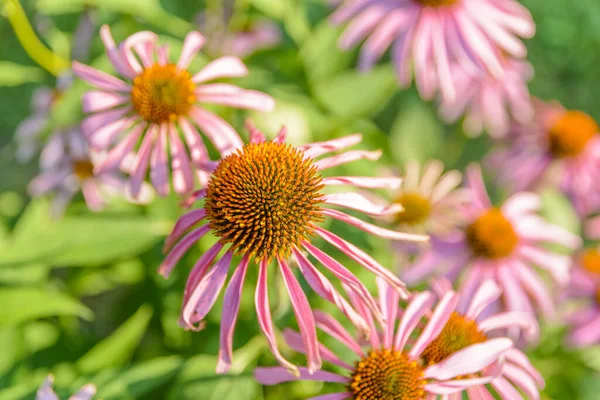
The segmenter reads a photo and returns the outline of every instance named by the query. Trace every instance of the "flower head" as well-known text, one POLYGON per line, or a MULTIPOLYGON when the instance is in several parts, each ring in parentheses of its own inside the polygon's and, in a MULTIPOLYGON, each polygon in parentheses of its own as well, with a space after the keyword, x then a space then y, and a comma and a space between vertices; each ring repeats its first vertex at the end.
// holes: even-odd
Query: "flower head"
POLYGON ((493 206, 487 194, 479 167, 475 165, 470 165, 467 174, 467 186, 471 191, 472 201, 465 209, 465 225, 452 236, 443 240, 432 240, 430 248, 420 259, 401 274, 402 279, 413 284, 434 273, 442 273, 452 279, 463 278, 462 292, 468 299, 484 279, 492 279, 503 291, 501 307, 510 311, 524 311, 531 312, 537 310, 548 316, 553 310, 553 301, 544 282, 534 271, 534 266, 547 270, 558 284, 564 285, 569 281, 570 257, 546 248, 545 244, 555 244, 570 249, 575 249, 581 245, 581 238, 561 228, 546 221, 535 213, 541 208, 541 201, 536 194, 525 192, 514 194, 500 207, 493 206))
POLYGON ((570 297, 581 301, 581 307, 565 316, 566 322, 571 326, 572 330, 568 338, 569 343, 574 346, 581 347, 585 347, 600 343, 600 247, 590 248, 583 251, 575 257, 575 264, 567 293, 570 297))
MULTIPOLYGON (((372 324, 372 333, 365 348, 342 325, 329 315, 319 311, 315 311, 315 319, 320 329, 356 354, 356 359, 353 364, 346 362, 320 343, 324 359, 344 369, 346 373, 340 375, 330 372, 320 371, 312 375, 302 368, 300 376, 294 376, 281 367, 255 369, 255 377, 261 384, 270 385, 300 379, 345 384, 345 391, 316 398, 377 400, 381 399, 400 400, 417 400, 460 392, 468 388, 489 383, 500 373, 502 356, 513 347, 512 341, 506 337, 489 339, 481 332, 475 337, 459 332, 449 332, 447 326, 462 317, 455 312, 460 297, 450 290, 442 296, 436 307, 431 309, 436 299, 431 292, 416 293, 403 311, 399 313, 399 296, 380 280, 380 305, 385 318, 379 333, 372 324), (456 345, 453 334, 460 334, 460 345, 456 345), (398 328, 395 322, 399 319, 398 328)), ((294 331, 288 330, 283 334, 287 343, 296 350, 306 354, 307 350, 294 331)), ((366 310, 359 306, 365 313, 365 319, 373 323, 366 310)), ((356 303, 358 297, 350 291, 351 297, 356 303)))
POLYGON ((440 107, 440 114, 448 122, 454 122, 463 115, 465 116, 463 127, 466 133, 473 136, 477 136, 485 129, 493 138, 502 138, 508 133, 512 119, 522 124, 528 124, 532 119, 534 114, 527 83, 533 76, 533 68, 528 62, 515 59, 506 59, 503 64, 505 72, 500 79, 484 71, 466 71, 458 64, 454 66, 452 75, 455 81, 456 92, 461 95, 453 99, 443 98, 440 107))
POLYGON ((596 182, 600 169, 600 129, 597 123, 588 115, 580 111, 566 109, 557 103, 544 103, 538 100, 535 104, 535 117, 532 124, 513 124, 506 147, 491 154, 489 160, 490 166, 498 172, 498 177, 510 188, 515 191, 534 189, 544 184, 556 184, 562 192, 569 196, 580 215, 586 215, 600 209, 600 187, 596 182), (515 168, 504 168, 512 164, 515 168))
MULTIPOLYGON (((81 191, 88 208, 93 211, 101 211, 106 205, 106 196, 121 196, 126 197, 126 180, 116 171, 106 171, 94 176, 94 165, 104 156, 90 150, 82 133, 77 127, 67 131, 55 132, 50 138, 41 153, 40 160, 41 173, 31 181, 28 188, 31 195, 35 197, 53 193, 53 215, 60 215, 76 193, 81 191)), ((145 186, 143 191, 138 200, 143 203, 152 200, 153 192, 145 186)))
POLYGON ((120 45, 116 45, 107 26, 103 26, 100 33, 113 67, 127 82, 88 66, 74 62, 73 69, 75 74, 101 90, 87 92, 82 99, 84 112, 93 113, 83 121, 82 127, 93 148, 109 150, 108 157, 94 169, 98 173, 123 166, 127 155, 139 146, 130 169, 129 189, 133 197, 137 197, 149 167, 150 180, 160 195, 167 195, 170 189, 169 168, 169 150, 173 189, 179 194, 190 193, 193 189, 196 177, 203 186, 209 177, 202 169, 202 164, 209 161, 207 150, 199 133, 198 128, 206 135, 223 157, 242 145, 239 135, 228 123, 198 104, 215 104, 247 109, 266 111, 273 109, 275 100, 265 94, 224 83, 206 83, 216 79, 246 76, 249 71, 240 60, 234 57, 221 57, 211 62, 194 75, 187 68, 206 40, 199 32, 190 32, 185 39, 182 52, 176 64, 169 61, 168 46, 158 46, 158 36, 148 31, 139 32, 125 39, 120 45))
MULTIPOLYGON (((59 400, 58 396, 54 392, 52 387, 54 382, 54 378, 53 375, 49 375, 42 384, 38 390, 36 394, 36 400, 59 400)), ((80 390, 69 398, 69 400, 91 400, 96 393, 96 387, 92 384, 88 384, 83 386, 80 390)))
POLYGON ((377 0, 344 0, 332 17, 335 23, 350 22, 340 41, 342 48, 351 48, 366 38, 360 54, 360 67, 364 69, 372 66, 388 48, 392 48, 392 58, 402 85, 408 86, 411 82, 413 69, 418 90, 424 99, 432 99, 436 90, 440 88, 443 96, 449 99, 456 99, 458 91, 454 85, 452 64, 459 63, 463 69, 486 71, 498 79, 505 73, 501 58, 502 52, 519 59, 526 56, 526 49, 519 37, 531 38, 536 30, 530 14, 519 2, 512 0, 403 0, 396 1, 377 0))
POLYGON ((320 156, 355 145, 361 141, 360 134, 294 148, 285 142, 285 128, 271 141, 266 141, 263 134, 250 126, 252 141, 212 166, 210 180, 206 189, 195 193, 188 202, 204 199, 204 205, 180 217, 165 244, 166 257, 158 271, 167 278, 175 265, 199 238, 210 233, 220 240, 201 256, 188 277, 180 323, 188 329, 198 329, 215 302, 225 283, 233 255, 243 256, 236 268, 225 292, 218 371, 225 372, 230 367, 233 336, 243 282, 249 265, 257 263, 259 270, 255 301, 260 328, 267 338, 272 351, 279 362, 292 372, 298 369, 280 355, 275 339, 268 298, 267 273, 271 259, 276 261, 290 296, 303 339, 308 349, 308 368, 312 372, 320 368, 321 361, 316 339, 315 322, 305 295, 290 268, 288 258, 292 257, 309 284, 317 294, 337 305, 345 315, 363 331, 368 333, 369 327, 358 313, 303 253, 310 254, 343 283, 361 294, 365 307, 369 308, 381 319, 376 302, 362 283, 336 260, 312 244, 314 236, 321 237, 365 268, 389 282, 400 294, 407 295, 403 283, 371 257, 350 243, 317 225, 326 218, 332 218, 352 225, 367 232, 386 239, 422 241, 426 236, 389 231, 325 206, 339 206, 378 216, 397 212, 397 206, 378 206, 359 194, 352 192, 324 194, 322 188, 340 186, 392 188, 400 185, 400 178, 324 177, 320 174, 327 169, 359 159, 377 160, 381 153, 355 150, 316 160, 320 156), (221 250, 226 251, 221 257, 217 257, 221 250), (203 226, 193 227, 204 220, 203 226))

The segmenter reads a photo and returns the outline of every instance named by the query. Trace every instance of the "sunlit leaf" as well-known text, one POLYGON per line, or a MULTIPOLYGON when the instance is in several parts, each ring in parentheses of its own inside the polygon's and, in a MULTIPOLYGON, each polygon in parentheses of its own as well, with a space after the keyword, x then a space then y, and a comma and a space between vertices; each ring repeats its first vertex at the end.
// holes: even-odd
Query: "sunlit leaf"
POLYGON ((7 61, 0 61, 0 86, 18 86, 27 83, 36 83, 41 82, 44 78, 45 73, 41 68, 30 66, 21 65, 7 61))

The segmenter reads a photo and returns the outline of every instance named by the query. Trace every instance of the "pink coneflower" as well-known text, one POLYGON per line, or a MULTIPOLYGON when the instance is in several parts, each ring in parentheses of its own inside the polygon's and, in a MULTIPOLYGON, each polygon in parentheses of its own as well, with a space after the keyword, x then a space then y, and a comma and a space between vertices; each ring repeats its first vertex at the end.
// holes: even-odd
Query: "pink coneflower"
POLYGON ((600 216, 596 216, 596 217, 590 219, 586 224, 585 229, 587 237, 591 239, 600 239, 600 216))
POLYGON ((514 194, 500 207, 494 207, 487 194, 479 165, 470 165, 467 171, 467 186, 471 191, 472 201, 464 210, 467 223, 463 229, 444 241, 433 241, 430 250, 417 262, 401 274, 404 281, 413 284, 422 280, 429 274, 442 272, 452 280, 463 276, 462 291, 468 299, 484 279, 492 279, 503 289, 502 308, 512 311, 530 311, 539 310, 546 316, 553 311, 553 302, 544 282, 534 271, 534 266, 548 271, 556 283, 563 285, 568 283, 571 262, 569 256, 557 253, 553 250, 546 248, 545 244, 557 244, 573 250, 581 245, 581 238, 558 226, 549 223, 536 214, 542 203, 536 194, 524 192, 514 194))
POLYGON ((572 327, 572 331, 568 338, 569 343, 574 346, 585 347, 600 343, 600 248, 591 248, 586 250, 576 257, 575 263, 568 292, 570 297, 584 301, 582 307, 566 315, 566 321, 572 327))
MULTIPOLYGON (((49 375, 38 390, 36 394, 36 400, 59 400, 59 397, 55 393, 52 388, 54 381, 53 375, 49 375)), ((96 387, 92 384, 87 384, 81 388, 78 392, 73 395, 69 397, 69 400, 91 400, 96 393, 96 387)))
POLYGON ((376 303, 363 284, 337 261, 311 243, 314 236, 319 236, 365 268, 386 280, 402 295, 407 295, 403 282, 359 248, 316 224, 328 217, 338 220, 385 239, 423 241, 427 237, 386 230, 324 205, 344 207, 376 216, 397 212, 398 206, 378 206, 356 193, 349 192, 324 194, 321 189, 341 185, 366 188, 391 188, 400 185, 399 178, 374 178, 350 176, 321 177, 322 171, 359 159, 377 160, 382 153, 356 150, 316 160, 320 156, 355 145, 361 141, 361 135, 352 135, 333 140, 296 147, 285 143, 285 128, 271 141, 266 141, 262 133, 251 127, 251 142, 214 165, 207 188, 194 194, 190 201, 204 199, 204 205, 182 216, 165 242, 165 250, 168 254, 158 271, 167 278, 176 264, 194 243, 209 232, 220 240, 201 256, 190 274, 186 285, 180 324, 189 329, 198 329, 195 324, 201 323, 214 304, 225 283, 233 254, 244 256, 237 266, 224 295, 224 312, 221 322, 221 344, 217 372, 228 371, 231 362, 232 342, 242 287, 248 267, 252 261, 259 265, 255 299, 259 324, 277 360, 290 371, 297 371, 297 367, 282 357, 276 343, 269 305, 267 275, 272 258, 276 261, 290 296, 303 339, 308 349, 308 368, 312 373, 320 368, 321 362, 317 344, 315 325, 310 306, 289 265, 289 256, 293 259, 309 284, 317 294, 337 305, 345 315, 366 333, 369 329, 365 322, 306 256, 306 251, 343 283, 361 294, 365 305, 378 315, 376 303), (216 256, 223 248, 226 252, 220 257, 216 256), (186 233, 199 222, 203 224, 186 233))
POLYGON ((116 168, 123 162, 125 156, 140 144, 132 166, 129 186, 131 194, 136 198, 150 166, 150 179, 160 196, 169 193, 169 157, 174 191, 180 194, 192 192, 194 185, 194 168, 201 185, 205 185, 208 175, 200 169, 203 163, 208 161, 208 153, 197 128, 205 134, 223 157, 243 144, 237 132, 225 121, 198 104, 212 104, 264 111, 273 110, 274 100, 265 94, 224 83, 206 83, 216 79, 247 76, 248 71, 244 64, 236 57, 222 57, 211 62, 194 75, 190 75, 187 68, 204 43, 204 37, 199 32, 190 32, 185 39, 182 52, 177 64, 169 62, 169 51, 167 46, 159 46, 157 34, 147 31, 139 32, 127 38, 119 46, 115 45, 108 26, 102 26, 100 33, 113 67, 128 83, 108 74, 74 61, 73 70, 79 76, 101 90, 84 93, 82 100, 84 112, 94 113, 83 121, 82 126, 93 148, 110 149, 108 157, 94 169, 96 173, 116 168))
MULTIPOLYGON (((501 297, 501 289, 492 280, 486 280, 480 284, 472 297, 461 296, 457 306, 436 340, 430 343, 421 356, 426 364, 434 364, 444 360, 450 355, 466 347, 475 343, 485 342, 491 336, 503 335, 509 330, 523 331, 527 340, 536 340, 539 333, 539 326, 532 314, 518 311, 495 313, 489 311, 493 303, 501 297)), ((514 347, 503 354, 504 360, 501 375, 494 378, 488 385, 498 393, 501 399, 520 399, 519 390, 526 394, 529 399, 536 400, 540 399, 539 390, 545 386, 544 380, 522 351, 514 347)), ((474 400, 493 399, 494 397, 485 385, 480 385, 467 388, 468 398, 474 400)), ((434 282, 432 286, 440 299, 451 291, 451 283, 443 278, 434 282)), ((462 393, 456 393, 449 396, 448 400, 462 400, 462 393)))
POLYGON ((15 130, 14 137, 17 145, 16 156, 17 161, 24 163, 31 161, 35 155, 39 152, 42 145, 41 137, 50 119, 50 113, 57 100, 61 97, 62 93, 71 85, 72 79, 72 75, 68 73, 58 77, 56 83, 56 87, 52 88, 43 86, 34 90, 31 99, 31 108, 32 114, 21 121, 17 126, 15 130))
POLYGON ((490 164, 498 173, 499 178, 515 191, 526 190, 536 188, 546 183, 558 185, 565 194, 570 197, 579 214, 585 215, 600 209, 600 186, 596 183, 600 172, 600 130, 597 123, 588 115, 580 111, 566 109, 556 102, 548 103, 535 101, 535 117, 532 124, 524 125, 515 124, 510 133, 508 147, 490 154, 490 164), (513 167, 505 168, 506 164, 513 167))
POLYGON ((528 10, 515 0, 345 0, 332 16, 332 20, 337 23, 351 21, 340 41, 341 48, 351 48, 366 38, 360 54, 360 65, 362 69, 370 68, 384 53, 388 47, 392 46, 392 58, 402 85, 407 86, 411 83, 413 69, 418 89, 424 99, 432 99, 436 90, 440 88, 444 97, 451 99, 459 93, 453 85, 451 65, 456 62, 468 70, 478 69, 487 71, 497 78, 504 74, 499 50, 516 58, 524 58, 527 50, 518 37, 532 37, 535 32, 535 26, 528 10))
MULTIPOLYGON (((109 171, 94 175, 93 171, 95 163, 103 156, 90 151, 83 135, 80 130, 75 128, 65 132, 58 132, 53 134, 42 151, 40 158, 41 173, 29 185, 29 192, 35 197, 50 193, 54 194, 52 209, 53 215, 57 216, 63 213, 66 207, 76 193, 81 191, 88 208, 93 211, 101 211, 106 205, 106 196, 126 196, 126 180, 116 171, 109 171)), ((149 187, 144 187, 138 199, 139 202, 147 202, 152 199, 153 193, 149 187)))
MULTIPOLYGON (((326 313, 315 311, 315 318, 318 328, 355 353, 358 359, 352 364, 342 360, 333 352, 320 343, 321 351, 325 360, 348 371, 343 374, 321 371, 311 375, 304 369, 300 369, 300 376, 294 376, 282 367, 260 368, 255 369, 255 377, 261 384, 272 385, 295 380, 312 380, 345 384, 345 389, 341 392, 313 397, 313 400, 332 400, 353 399, 368 400, 397 399, 408 400, 433 399, 440 395, 446 396, 453 393, 458 393, 470 387, 488 383, 500 373, 502 356, 514 345, 509 338, 487 339, 483 333, 472 330, 464 331, 459 342, 445 327, 462 317, 454 312, 458 302, 458 295, 450 291, 443 296, 435 308, 431 310, 435 297, 429 292, 415 294, 401 314, 398 328, 396 324, 399 313, 398 294, 380 284, 380 304, 385 320, 380 333, 372 329, 367 352, 340 323, 326 313), (423 357, 432 355, 437 349, 443 349, 444 359, 438 362, 423 357), (413 333, 421 324, 425 325, 416 337, 413 333), (430 315, 428 322, 424 324, 424 317, 430 315)), ((308 354, 307 349, 295 331, 287 330, 284 337, 289 345, 297 351, 308 354)))
POLYGON ((494 138, 502 138, 508 133, 512 119, 519 123, 526 124, 532 120, 534 113, 527 84, 533 77, 533 68, 528 62, 510 58, 503 62, 505 72, 500 79, 484 71, 467 71, 457 64, 453 66, 452 76, 455 81, 456 92, 461 94, 452 100, 444 98, 440 106, 440 114, 446 122, 452 123, 464 115, 463 129, 469 136, 479 136, 484 129, 494 138))

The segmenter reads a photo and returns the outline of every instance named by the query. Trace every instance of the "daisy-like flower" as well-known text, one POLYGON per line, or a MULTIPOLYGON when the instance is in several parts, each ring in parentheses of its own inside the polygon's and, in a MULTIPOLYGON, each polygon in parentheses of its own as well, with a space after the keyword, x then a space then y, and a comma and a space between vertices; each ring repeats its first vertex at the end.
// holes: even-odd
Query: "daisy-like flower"
POLYGON ((127 82, 86 65, 74 62, 73 67, 75 74, 101 90, 86 92, 82 98, 83 112, 94 113, 83 121, 82 126, 93 148, 110 150, 106 159, 96 167, 95 172, 100 173, 120 166, 128 154, 138 148, 130 173, 129 188, 133 197, 137 197, 150 166, 150 180, 160 195, 166 195, 170 191, 169 166, 169 152, 173 187, 176 193, 183 194, 191 192, 194 186, 194 170, 201 185, 205 185, 208 175, 201 168, 202 164, 208 161, 208 153, 197 128, 206 135, 223 157, 243 144, 237 132, 221 118, 204 108, 199 104, 215 104, 262 111, 268 111, 274 108, 274 100, 266 94, 241 88, 227 83, 206 83, 217 79, 247 76, 248 71, 244 64, 236 57, 221 57, 211 62, 193 76, 186 70, 206 40, 199 32, 190 32, 185 39, 180 57, 176 64, 169 61, 169 50, 167 46, 159 46, 157 34, 147 31, 139 32, 129 37, 117 46, 112 37, 108 26, 102 26, 100 34, 113 67, 127 82))
MULTIPOLYGON (((53 215, 57 216, 61 215, 68 204, 76 193, 81 191, 88 208, 93 211, 101 211, 106 205, 106 196, 126 196, 126 180, 116 171, 109 171, 94 175, 93 171, 95 163, 101 159, 101 155, 90 151, 83 135, 80 130, 75 128, 65 132, 57 132, 52 135, 41 153, 40 160, 41 173, 31 181, 28 188, 31 195, 37 197, 50 193, 54 194, 52 209, 53 215)), ((153 198, 153 191, 145 185, 138 199, 139 202, 148 202, 153 198)))
POLYGON ((45 87, 41 87, 34 90, 31 99, 31 108, 32 114, 20 122, 15 131, 14 136, 17 145, 16 154, 17 161, 24 163, 31 161, 35 155, 39 152, 42 144, 42 135, 49 121, 51 111, 53 106, 67 88, 71 85, 72 77, 69 73, 58 76, 55 88, 45 87))
MULTIPOLYGON (((53 375, 49 375, 42 384, 38 390, 36 394, 36 400, 60 400, 53 390, 54 379, 53 375)), ((87 384, 81 388, 78 392, 69 397, 69 400, 91 400, 96 393, 96 387, 92 384, 87 384)))
POLYGON ((527 50, 518 37, 531 38, 535 32, 535 26, 529 12, 518 2, 513 0, 345 0, 332 16, 334 23, 351 21, 340 40, 341 48, 351 48, 366 38, 360 54, 360 69, 370 68, 391 46, 392 56, 401 85, 406 86, 411 84, 413 68, 418 90, 424 99, 432 99, 437 89, 441 89, 443 96, 452 99, 456 97, 457 91, 453 83, 451 65, 456 62, 468 70, 478 69, 487 71, 495 77, 502 78, 504 70, 498 49, 514 58, 524 58, 527 50))
POLYGON ((440 113, 445 122, 452 123, 464 115, 463 129, 469 136, 479 136, 484 129, 494 138, 501 138, 507 135, 513 119, 519 123, 524 124, 531 122, 534 112, 529 93, 527 82, 533 78, 533 67, 526 61, 510 58, 505 60, 503 64, 505 72, 501 78, 497 78, 487 72, 478 70, 471 72, 464 69, 458 64, 454 66, 452 76, 455 81, 456 92, 461 94, 453 100, 443 98, 440 107, 440 113))
POLYGON ((586 215, 600 209, 600 187, 597 183, 597 178, 600 173, 600 129, 596 121, 584 112, 566 109, 556 102, 547 103, 537 100, 535 104, 535 116, 532 124, 523 125, 515 124, 509 135, 510 140, 507 147, 490 154, 489 163, 498 173, 498 177, 507 185, 515 191, 534 189, 544 184, 556 184, 571 200, 580 215, 586 215), (506 164, 513 167, 505 168, 506 164))
POLYGON ((565 318, 568 324, 572 327, 572 331, 568 338, 569 343, 574 346, 585 347, 595 344, 600 343, 600 248, 588 248, 576 257, 571 280, 568 291, 569 297, 583 301, 581 308, 568 314, 565 318))
MULTIPOLYGON (((438 363, 446 359, 451 355, 473 344, 486 342, 491 337, 505 334, 509 330, 523 331, 526 339, 531 340, 537 340, 539 333, 539 326, 532 314, 518 311, 495 313, 491 313, 490 309, 493 304, 501 295, 501 290, 493 281, 487 280, 482 283, 471 297, 461 296, 458 304, 439 335, 423 352, 421 357, 426 364, 430 365, 438 363)), ((539 400, 540 396, 539 392, 545 385, 544 379, 531 363, 522 351, 514 347, 503 354, 504 359, 501 375, 494 378, 488 385, 503 399, 518 399, 522 398, 518 390, 526 394, 528 399, 539 400)), ((466 392, 469 399, 475 400, 490 399, 494 398, 487 386, 480 385, 467 388, 466 392)), ((440 299, 452 291, 451 283, 443 278, 433 282, 432 287, 440 299)), ((463 398, 461 392, 449 395, 448 400, 459 400, 463 398)))
POLYGON ((457 189, 462 181, 462 174, 456 170, 451 170, 444 173, 444 164, 438 160, 432 160, 424 164, 422 170, 418 162, 412 160, 406 163, 404 180, 400 189, 396 191, 393 202, 401 206, 402 210, 393 216, 395 223, 404 231, 411 231, 417 233, 425 233, 434 236, 443 236, 453 231, 460 221, 458 208, 468 200, 468 192, 464 189, 457 189))
POLYGON ((166 278, 180 259, 198 239, 209 233, 219 238, 218 242, 202 255, 189 275, 185 290, 180 324, 189 329, 197 329, 214 304, 225 283, 233 255, 244 256, 236 267, 224 296, 224 313, 222 317, 218 372, 228 371, 231 361, 232 343, 242 287, 248 267, 253 263, 259 265, 255 299, 258 322, 269 343, 272 352, 282 366, 297 373, 298 369, 280 354, 275 338, 269 303, 267 277, 271 260, 275 260, 287 288, 303 339, 308 349, 308 368, 312 373, 321 367, 314 320, 309 303, 287 261, 291 256, 308 283, 317 294, 337 305, 344 314, 366 334, 370 330, 364 320, 306 256, 306 251, 343 283, 359 293, 364 303, 381 319, 377 304, 362 282, 337 261, 311 243, 314 236, 319 236, 365 268, 384 279, 403 296, 407 295, 404 285, 398 278, 363 251, 317 224, 328 217, 341 221, 384 239, 422 241, 428 237, 383 229, 325 205, 343 207, 377 216, 398 212, 398 206, 378 206, 359 194, 350 192, 323 194, 323 188, 341 185, 366 188, 391 188, 399 186, 401 179, 346 176, 322 177, 322 171, 359 159, 377 160, 382 153, 356 150, 316 160, 320 156, 358 144, 362 138, 357 134, 328 141, 296 147, 285 143, 285 129, 281 130, 273 141, 266 141, 262 133, 250 126, 251 142, 214 165, 208 186, 190 198, 191 202, 204 198, 204 205, 182 216, 165 242, 165 251, 169 252, 158 271, 166 278), (220 257, 216 257, 222 249, 226 252, 220 257))
POLYGON ((431 247, 420 259, 400 275, 405 282, 414 284, 434 273, 443 273, 452 280, 463 277, 462 292, 468 299, 484 279, 491 279, 501 287, 503 292, 501 308, 513 311, 540 312, 545 315, 553 313, 553 301, 543 280, 535 272, 535 266, 548 271, 556 283, 566 285, 569 279, 570 257, 546 248, 546 244, 555 244, 570 249, 577 249, 581 244, 581 238, 558 226, 549 223, 535 213, 541 208, 541 200, 536 194, 525 192, 514 194, 500 207, 493 206, 487 194, 479 165, 470 165, 467 170, 467 186, 471 191, 472 200, 464 210, 466 223, 462 229, 443 241, 432 241, 431 247))
MULTIPOLYGON (((256 368, 255 377, 263 385, 273 385, 295 380, 312 380, 337 383, 345 385, 344 391, 313 397, 312 400, 340 400, 344 399, 367 400, 395 399, 408 400, 435 399, 439 395, 446 396, 453 393, 459 393, 467 388, 488 383, 501 372, 501 358, 514 344, 507 338, 488 339, 478 330, 467 330, 459 342, 445 326, 455 324, 459 317, 454 313, 459 299, 456 293, 449 291, 441 299, 435 308, 431 310, 436 297, 430 292, 416 293, 400 315, 398 327, 396 323, 399 313, 399 296, 385 284, 380 282, 380 305, 386 319, 380 332, 373 327, 366 351, 354 337, 338 322, 326 313, 315 311, 315 319, 320 329, 355 353, 357 357, 353 364, 347 363, 322 344, 319 345, 324 359, 348 372, 343 374, 321 371, 311 375, 304 368, 300 370, 300 376, 294 376, 282 367, 256 368), (445 357, 437 363, 423 358, 433 356, 437 349, 442 349, 445 357), (413 334, 422 324, 424 326, 417 336, 413 334), (426 315, 430 315, 428 321, 424 324, 426 315)), ((297 351, 308 354, 307 349, 296 332, 287 329, 284 336, 288 344, 297 351)), ((350 297, 357 301, 355 294, 350 297)))

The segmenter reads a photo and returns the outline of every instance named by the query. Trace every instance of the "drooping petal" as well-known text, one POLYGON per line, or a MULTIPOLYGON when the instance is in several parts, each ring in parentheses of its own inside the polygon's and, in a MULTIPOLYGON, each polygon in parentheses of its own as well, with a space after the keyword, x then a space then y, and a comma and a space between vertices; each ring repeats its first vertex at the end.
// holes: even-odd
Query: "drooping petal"
POLYGON ((264 367, 260 368, 256 368, 254 372, 254 376, 257 381, 263 385, 269 386, 297 380, 311 380, 324 382, 341 383, 345 384, 349 383, 349 378, 329 372, 321 371, 314 373, 309 372, 307 368, 302 367, 298 368, 299 372, 299 375, 291 374, 289 371, 282 367, 264 367))
POLYGON ((89 66, 82 64, 74 60, 72 64, 73 71, 77 76, 102 90, 122 92, 128 93, 131 92, 131 86, 109 74, 106 73, 89 66))
POLYGON ((199 128, 206 134, 222 156, 223 157, 234 151, 236 148, 240 148, 243 146, 243 142, 235 130, 229 124, 219 117, 212 113, 198 107, 192 107, 190 114, 191 117, 199 128))
POLYGON ((157 140, 152 151, 150 163, 151 168, 150 171, 150 179, 157 192, 161 196, 166 196, 169 192, 168 164, 167 145, 167 124, 161 124, 157 140))
POLYGON ((108 110, 114 107, 122 105, 131 101, 131 97, 123 94, 100 91, 88 91, 82 95, 81 101, 82 105, 82 109, 84 113, 91 113, 108 110))
POLYGON ((175 124, 171 123, 169 126, 169 131, 168 133, 170 145, 171 159, 171 165, 173 185, 174 191, 180 195, 188 193, 193 190, 194 183, 194 179, 192 170, 186 149, 180 138, 175 124))
POLYGON ((244 64, 239 58, 230 56, 225 56, 212 61, 193 76, 192 81, 198 85, 207 81, 223 78, 243 77, 248 74, 248 70, 244 64))
POLYGON ((187 230, 205 218, 206 212, 204 208, 200 208, 191 211, 181 216, 177 221, 172 231, 167 238, 163 247, 163 253, 168 252, 172 247, 181 237, 187 230))
POLYGON ((358 342, 353 337, 338 321, 329 315, 319 310, 314 310, 314 317, 318 328, 347 347, 360 357, 364 357, 364 353, 358 342))
POLYGON ((408 354, 413 358, 418 357, 425 348, 434 340, 438 337, 441 332, 454 311, 455 311, 458 303, 459 297, 455 292, 447 292, 440 300, 429 320, 427 324, 412 347, 408 354))
POLYGON ((189 65, 198 52, 203 46, 206 40, 203 35, 195 31, 190 31, 186 36, 183 45, 182 51, 178 62, 177 63, 177 67, 182 70, 186 70, 189 65))
MULTIPOLYGON (((288 328, 284 330, 283 335, 285 341, 287 345, 295 351, 306 355, 307 351, 304 345, 304 342, 301 335, 297 332, 288 328)), ((343 361, 333 352, 325 346, 319 342, 319 352, 323 360, 351 371, 355 367, 343 361)))
POLYGON ((383 216, 396 214, 403 210, 402 206, 396 203, 394 203, 387 205, 379 205, 374 203, 366 197, 358 193, 346 192, 348 193, 338 193, 326 194, 321 197, 326 204, 335 205, 360 211, 371 216, 383 216))
POLYGON ((403 313, 396 334, 393 348, 399 351, 403 349, 412 333, 423 317, 430 309, 435 299, 430 292, 424 292, 420 293, 417 293, 410 301, 403 313))
POLYGON ((356 134, 348 135, 340 138, 332 139, 327 141, 311 143, 307 145, 299 146, 298 149, 304 152, 307 157, 314 158, 318 157, 322 155, 349 147, 359 143, 362 141, 362 134, 356 134))
MULTIPOLYGON (((210 231, 209 225, 207 224, 193 230, 189 233, 171 249, 157 270, 163 277, 168 278, 172 270, 187 251, 203 236, 210 231)), ((178 229, 177 224, 175 229, 178 229)))
POLYGON ((464 313, 465 317, 475 320, 484 309, 491 304, 501 296, 501 289, 491 280, 487 280, 482 283, 478 290, 475 293, 472 299, 469 307, 465 314, 464 313))
POLYGON ((365 159, 368 160, 374 161, 378 160, 381 156, 382 152, 380 150, 372 151, 356 150, 352 150, 354 151, 349 151, 333 156, 315 161, 313 165, 317 168, 318 171, 322 171, 331 168, 351 162, 365 159))
POLYGON ((338 177, 327 177, 323 178, 321 183, 326 186, 331 185, 346 185, 363 188, 374 189, 395 189, 399 188, 402 182, 402 178, 392 177, 371 177, 349 176, 342 176, 338 177))
POLYGON ((94 174, 101 174, 118 168, 125 158, 133 149, 139 140, 139 139, 146 128, 146 123, 142 123, 136 125, 118 144, 109 151, 105 158, 94 167, 94 174))

